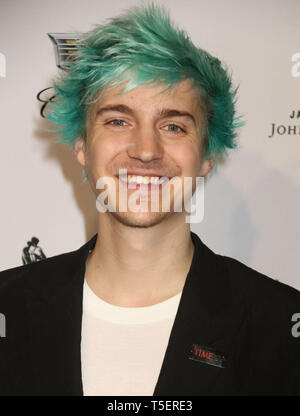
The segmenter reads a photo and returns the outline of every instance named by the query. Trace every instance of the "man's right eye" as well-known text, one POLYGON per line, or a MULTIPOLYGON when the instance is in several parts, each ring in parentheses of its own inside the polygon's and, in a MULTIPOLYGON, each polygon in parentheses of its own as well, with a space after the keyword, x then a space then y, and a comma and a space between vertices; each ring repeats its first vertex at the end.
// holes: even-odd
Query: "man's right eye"
POLYGON ((122 123, 124 123, 128 124, 123 120, 119 119, 115 119, 110 121, 109 120, 108 124, 118 126, 124 126, 124 124, 122 123))

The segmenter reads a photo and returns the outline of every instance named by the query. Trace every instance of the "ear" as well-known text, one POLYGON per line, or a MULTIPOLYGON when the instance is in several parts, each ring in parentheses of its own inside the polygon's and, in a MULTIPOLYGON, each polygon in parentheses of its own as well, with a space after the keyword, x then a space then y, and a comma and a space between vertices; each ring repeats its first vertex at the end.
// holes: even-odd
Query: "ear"
POLYGON ((205 177, 211 170, 214 167, 215 163, 215 159, 211 158, 207 158, 209 159, 204 159, 204 161, 202 163, 200 170, 200 176, 201 176, 205 177))
POLYGON ((85 141, 81 138, 80 138, 76 140, 74 146, 74 153, 77 160, 80 165, 84 166, 86 165, 85 150, 85 141))

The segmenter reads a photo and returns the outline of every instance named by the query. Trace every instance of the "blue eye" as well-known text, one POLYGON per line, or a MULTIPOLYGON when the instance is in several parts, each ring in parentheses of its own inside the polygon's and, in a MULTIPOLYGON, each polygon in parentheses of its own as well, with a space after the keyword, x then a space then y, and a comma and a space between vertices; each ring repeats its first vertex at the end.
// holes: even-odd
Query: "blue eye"
POLYGON ((107 124, 109 124, 117 126, 124 126, 123 122, 124 123, 126 123, 126 122, 120 119, 116 119, 111 121, 107 124))
POLYGON ((180 133, 184 131, 182 128, 174 124, 169 124, 165 127, 167 127, 169 132, 180 133))

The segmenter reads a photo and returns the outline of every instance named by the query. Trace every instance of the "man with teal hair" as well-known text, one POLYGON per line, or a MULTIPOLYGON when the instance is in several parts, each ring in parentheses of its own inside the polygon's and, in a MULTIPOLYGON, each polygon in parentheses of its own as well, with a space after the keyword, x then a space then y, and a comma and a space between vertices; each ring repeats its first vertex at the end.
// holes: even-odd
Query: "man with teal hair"
POLYGON ((7 335, 0 344, 0 394, 133 396, 146 395, 287 395, 300 394, 300 366, 299 341, 292 330, 293 315, 300 310, 300 295, 297 290, 269 278, 233 259, 213 253, 189 227, 185 197, 195 194, 197 186, 229 149, 236 148, 236 130, 241 124, 235 110, 236 92, 229 73, 220 60, 194 45, 187 34, 172 23, 167 12, 161 7, 152 5, 134 8, 81 36, 79 49, 55 83, 56 99, 50 102, 47 118, 55 124, 61 141, 69 145, 83 169, 95 196, 98 213, 98 233, 78 250, 0 273, 0 312, 6 316, 7 335))

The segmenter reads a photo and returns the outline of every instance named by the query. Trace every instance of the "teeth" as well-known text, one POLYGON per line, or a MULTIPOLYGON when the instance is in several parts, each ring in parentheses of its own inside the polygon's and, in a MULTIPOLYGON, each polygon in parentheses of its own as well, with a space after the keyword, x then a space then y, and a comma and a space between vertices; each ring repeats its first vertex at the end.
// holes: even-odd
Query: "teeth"
POLYGON ((126 175, 120 175, 119 177, 122 182, 134 183, 143 184, 161 184, 166 181, 169 179, 165 177, 156 177, 140 176, 128 175, 126 178, 126 175))

